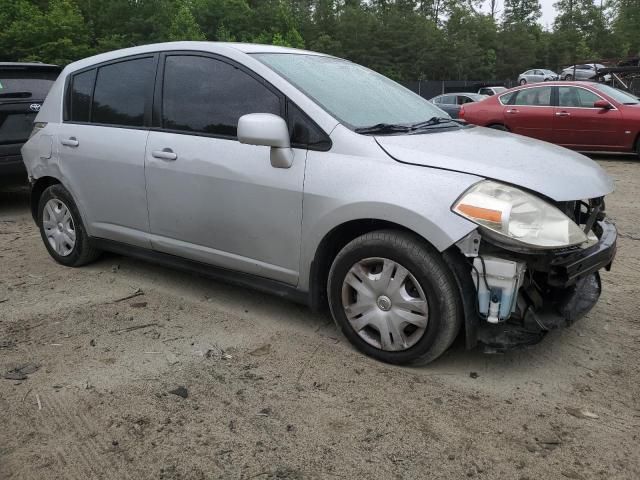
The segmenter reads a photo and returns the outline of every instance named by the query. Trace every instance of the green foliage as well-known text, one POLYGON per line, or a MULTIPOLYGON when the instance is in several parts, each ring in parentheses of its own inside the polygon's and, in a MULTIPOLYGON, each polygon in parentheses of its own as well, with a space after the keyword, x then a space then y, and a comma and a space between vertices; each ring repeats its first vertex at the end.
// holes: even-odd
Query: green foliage
POLYGON ((170 41, 189 40, 205 40, 205 37, 195 19, 190 6, 185 0, 179 6, 176 14, 172 22, 168 33, 168 37, 170 41))
POLYGON ((348 58, 399 80, 438 79, 512 79, 524 70, 535 67, 561 68, 574 62, 604 57, 611 58, 640 53, 640 0, 604 0, 603 8, 592 0, 557 0, 558 17, 551 30, 545 30, 538 24, 541 13, 540 0, 329 0, 0 0, 0 49, 4 60, 34 60, 64 64, 92 54, 136 45, 173 40, 205 40, 255 42, 310 49, 348 58))

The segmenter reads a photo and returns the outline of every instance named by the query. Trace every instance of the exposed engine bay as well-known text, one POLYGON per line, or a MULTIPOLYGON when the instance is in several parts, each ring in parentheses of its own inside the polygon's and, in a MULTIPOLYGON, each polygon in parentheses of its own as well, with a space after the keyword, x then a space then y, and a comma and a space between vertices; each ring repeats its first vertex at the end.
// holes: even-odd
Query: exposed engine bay
POLYGON ((568 326, 588 313, 598 300, 601 292, 601 283, 598 271, 602 268, 609 270, 615 256, 617 232, 614 225, 605 219, 604 202, 601 198, 583 202, 565 202, 557 206, 574 219, 587 235, 588 242, 568 248, 544 250, 529 250, 503 243, 480 227, 455 245, 465 257, 465 266, 453 265, 456 276, 469 275, 472 281, 458 279, 464 297, 472 296, 472 302, 465 301, 465 308, 468 348, 480 342, 487 351, 501 351, 520 346, 535 344, 550 330, 568 326))

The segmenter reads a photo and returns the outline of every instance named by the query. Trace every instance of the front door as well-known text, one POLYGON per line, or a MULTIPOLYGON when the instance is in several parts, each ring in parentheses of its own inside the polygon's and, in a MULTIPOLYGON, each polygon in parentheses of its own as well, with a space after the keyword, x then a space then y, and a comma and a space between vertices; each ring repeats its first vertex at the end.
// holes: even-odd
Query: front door
POLYGON ((158 122, 160 127, 149 135, 146 156, 147 193, 152 246, 159 251, 234 270, 295 284, 298 280, 303 186, 307 150, 294 149, 293 165, 287 169, 275 168, 270 164, 270 147, 245 145, 238 142, 236 136, 238 118, 247 113, 270 113, 284 116, 284 98, 260 79, 227 60, 203 54, 169 54, 161 56, 156 102, 160 106, 158 122))
POLYGON ((511 132, 547 141, 550 141, 552 134, 552 126, 554 110, 552 104, 552 95, 553 89, 549 86, 540 86, 527 88, 517 91, 515 95, 510 99, 509 104, 504 107, 504 123, 511 132))
POLYGON ((603 99, 592 91, 581 87, 569 86, 560 86, 558 90, 558 105, 555 109, 553 124, 554 128, 554 143, 565 146, 578 149, 605 149, 609 147, 622 146, 623 142, 623 129, 621 123, 621 115, 619 110, 615 109, 608 110, 594 107, 594 103, 603 99))

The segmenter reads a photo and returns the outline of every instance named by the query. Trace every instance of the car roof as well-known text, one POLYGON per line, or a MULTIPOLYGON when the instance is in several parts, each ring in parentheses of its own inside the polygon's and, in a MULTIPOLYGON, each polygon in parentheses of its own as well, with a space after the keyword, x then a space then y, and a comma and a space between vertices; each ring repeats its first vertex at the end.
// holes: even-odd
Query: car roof
POLYGON ((530 88, 540 88, 552 86, 593 86, 595 82, 585 81, 546 81, 546 82, 520 86, 515 87, 509 90, 520 90, 530 88))
POLYGON ((144 54, 167 51, 200 51, 225 55, 234 52, 238 52, 247 54, 260 53, 277 53, 310 55, 330 57, 329 55, 311 51, 293 48, 270 45, 249 43, 229 42, 187 41, 180 41, 176 42, 168 42, 145 45, 116 50, 100 54, 77 61, 67 66, 66 71, 73 71, 94 65, 100 63, 140 54, 144 54))

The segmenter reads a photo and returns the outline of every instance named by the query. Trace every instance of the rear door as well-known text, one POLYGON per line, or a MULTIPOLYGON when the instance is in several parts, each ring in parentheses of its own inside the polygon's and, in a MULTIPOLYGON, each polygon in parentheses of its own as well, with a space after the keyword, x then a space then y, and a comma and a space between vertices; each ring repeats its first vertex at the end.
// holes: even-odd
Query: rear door
POLYGON ((520 90, 510 97, 509 104, 504 107, 504 123, 511 132, 547 141, 551 141, 552 137, 552 126, 554 111, 552 104, 553 90, 552 86, 537 86, 520 90))
POLYGON ((620 111, 614 108, 610 110, 594 108, 594 103, 604 99, 592 91, 582 87, 572 86, 559 86, 558 91, 558 106, 554 108, 553 131, 553 142, 567 147, 579 149, 600 149, 624 145, 624 130, 620 111))
POLYGON ((92 236, 150 248, 145 182, 144 157, 151 116, 151 109, 157 59, 157 55, 143 55, 121 59, 76 73, 69 78, 65 120, 58 129, 57 137, 61 171, 70 188, 81 211, 88 230, 92 236))

